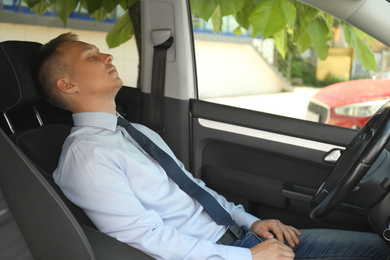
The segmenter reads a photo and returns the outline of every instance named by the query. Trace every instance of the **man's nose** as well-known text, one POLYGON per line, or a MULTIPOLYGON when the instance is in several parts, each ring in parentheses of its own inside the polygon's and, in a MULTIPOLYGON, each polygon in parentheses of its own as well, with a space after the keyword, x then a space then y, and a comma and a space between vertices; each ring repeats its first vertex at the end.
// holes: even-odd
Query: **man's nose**
POLYGON ((113 56, 110 54, 105 54, 104 58, 104 62, 107 64, 112 63, 113 59, 113 56))

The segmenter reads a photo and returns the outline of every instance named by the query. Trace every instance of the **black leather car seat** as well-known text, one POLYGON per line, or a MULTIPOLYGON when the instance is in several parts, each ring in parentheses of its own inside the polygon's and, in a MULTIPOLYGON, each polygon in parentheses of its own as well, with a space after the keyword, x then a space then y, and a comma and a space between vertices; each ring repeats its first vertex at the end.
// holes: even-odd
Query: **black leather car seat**
POLYGON ((73 216, 65 205, 52 188, 38 171, 34 169, 29 161, 14 145, 1 129, 0 132, 0 187, 2 195, 2 217, 0 254, 1 259, 53 259, 96 259, 89 242, 84 233, 73 216))
POLYGON ((54 181, 51 174, 57 166, 63 142, 69 134, 72 126, 71 114, 67 111, 56 108, 43 101, 36 89, 32 71, 33 62, 36 54, 42 44, 33 42, 13 41, 0 42, 0 90, 2 94, 0 97, 0 110, 3 114, 2 129, 8 132, 14 142, 41 172, 74 214, 80 223, 93 227, 92 222, 85 216, 84 212, 69 201, 68 201, 54 181))
MULTIPOLYGON (((69 201, 63 194, 52 178, 52 173, 57 166, 63 143, 70 131, 73 124, 71 114, 64 110, 54 107, 42 100, 36 89, 33 73, 34 58, 41 45, 40 43, 20 41, 6 41, 0 43, 0 111, 3 115, 0 121, 0 178, 1 183, 0 188, 5 198, 4 210, 7 211, 7 204, 22 233, 34 257, 38 259, 89 259, 94 257, 94 252, 98 259, 151 259, 147 255, 97 231, 92 223, 82 210, 69 201), (82 246, 83 257, 57 257, 40 257, 50 246, 45 244, 50 242, 57 244, 57 240, 62 243, 74 242, 78 246, 82 246), (69 236, 66 240, 57 239, 57 236, 69 236), (41 230, 43 223, 47 224, 47 230, 41 230), (6 182, 3 178, 6 174, 10 178, 6 182), (68 234, 63 228, 73 230, 68 234), (50 241, 41 237, 46 236, 50 241), (10 139, 16 146, 11 144, 10 139)), ((140 90, 127 88, 120 92, 132 98, 120 97, 124 105, 118 104, 119 110, 130 120, 137 122, 139 113, 140 90)))
POLYGON ((96 230, 86 226, 80 226, 72 214, 53 188, 41 174, 32 164, 30 160, 17 148, 8 136, 0 128, 0 259, 24 260, 29 259, 111 259, 115 260, 124 259, 148 260, 153 258, 96 230))

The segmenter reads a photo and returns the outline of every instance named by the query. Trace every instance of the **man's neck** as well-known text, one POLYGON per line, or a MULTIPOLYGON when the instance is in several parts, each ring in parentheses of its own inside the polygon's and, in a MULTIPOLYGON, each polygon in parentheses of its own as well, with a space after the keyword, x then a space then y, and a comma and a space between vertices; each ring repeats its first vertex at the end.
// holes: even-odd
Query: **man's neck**
POLYGON ((112 102, 108 104, 102 103, 91 104, 91 102, 87 102, 83 104, 82 104, 79 106, 75 106, 71 109, 72 113, 91 112, 102 112, 109 113, 115 115, 116 115, 116 106, 115 102, 112 102))

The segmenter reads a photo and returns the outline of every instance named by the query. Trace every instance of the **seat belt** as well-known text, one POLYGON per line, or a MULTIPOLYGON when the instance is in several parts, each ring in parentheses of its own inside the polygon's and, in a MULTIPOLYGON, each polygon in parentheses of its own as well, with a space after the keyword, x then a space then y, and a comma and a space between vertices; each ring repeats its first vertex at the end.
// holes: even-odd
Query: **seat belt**
POLYGON ((165 79, 166 69, 167 55, 168 49, 172 46, 173 42, 173 36, 171 36, 171 30, 157 30, 152 32, 152 36, 154 45, 153 64, 152 71, 151 96, 149 108, 148 126, 155 131, 160 134, 164 132, 165 130, 163 122, 164 112, 164 101, 165 79))

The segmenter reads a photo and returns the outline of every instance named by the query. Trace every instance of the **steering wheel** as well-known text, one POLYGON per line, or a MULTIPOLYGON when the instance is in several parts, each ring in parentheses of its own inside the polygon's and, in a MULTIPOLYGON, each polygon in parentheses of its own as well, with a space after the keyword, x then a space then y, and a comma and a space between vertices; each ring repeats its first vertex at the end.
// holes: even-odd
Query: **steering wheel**
POLYGON ((365 175, 384 149, 390 138, 390 101, 383 105, 359 131, 343 152, 328 174, 325 180, 319 188, 310 203, 310 217, 314 220, 320 220, 324 218, 336 208, 341 202, 345 200, 365 175))

